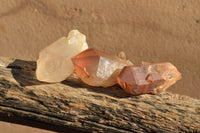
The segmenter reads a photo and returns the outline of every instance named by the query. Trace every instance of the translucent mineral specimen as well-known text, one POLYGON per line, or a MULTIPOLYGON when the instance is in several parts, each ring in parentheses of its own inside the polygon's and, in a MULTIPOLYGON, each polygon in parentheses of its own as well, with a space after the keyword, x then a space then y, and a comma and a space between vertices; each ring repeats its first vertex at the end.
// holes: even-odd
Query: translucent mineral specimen
POLYGON ((117 82, 116 78, 119 73, 123 67, 128 65, 132 65, 133 64, 129 61, 124 59, 120 59, 120 58, 114 55, 108 54, 98 50, 92 49, 88 49, 84 51, 77 55, 72 58, 72 61, 76 69, 77 73, 82 80, 84 82, 89 85, 94 86, 99 86, 106 87, 111 86, 117 83, 117 82))
POLYGON ((177 80, 181 79, 181 75, 179 71, 177 70, 175 66, 174 66, 170 63, 158 63, 154 64, 143 62, 142 65, 136 66, 127 66, 123 68, 123 69, 117 78, 117 80, 121 87, 128 93, 130 93, 135 95, 149 93, 156 94, 164 91, 170 86, 174 84, 177 80))
POLYGON ((72 57, 75 55, 88 48, 88 46, 86 42, 86 37, 77 30, 73 30, 69 32, 68 37, 63 37, 53 43, 44 49, 40 52, 39 58, 37 61, 37 66, 36 75, 38 80, 48 82, 59 82, 66 79, 73 71, 74 69, 74 67, 71 61, 71 57, 72 57))

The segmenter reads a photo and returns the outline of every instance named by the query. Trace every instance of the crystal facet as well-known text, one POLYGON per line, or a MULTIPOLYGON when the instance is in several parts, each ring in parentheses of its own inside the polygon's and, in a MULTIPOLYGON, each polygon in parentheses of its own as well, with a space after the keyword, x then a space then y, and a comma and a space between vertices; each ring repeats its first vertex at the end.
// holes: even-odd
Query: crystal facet
POLYGON ((149 93, 156 94, 164 91, 170 86, 174 84, 177 80, 181 79, 181 75, 179 71, 177 70, 175 66, 174 66, 170 63, 158 63, 154 64, 143 62, 142 65, 136 66, 125 66, 117 78, 117 80, 121 87, 128 93, 134 94, 135 95, 149 93))
POLYGON ((132 65, 133 64, 129 61, 124 59, 120 59, 120 58, 114 55, 108 54, 98 50, 92 49, 88 49, 84 51, 77 55, 72 58, 72 61, 76 69, 77 73, 82 80, 84 82, 89 85, 94 86, 99 86, 106 87, 111 86, 117 83, 117 82, 116 78, 119 73, 123 67, 128 65, 132 65))
POLYGON ((68 37, 63 37, 53 43, 44 49, 40 52, 39 58, 37 61, 37 68, 36 73, 37 79, 41 81, 52 82, 59 82, 65 79, 73 72, 74 68, 74 67, 71 61, 71 57, 72 57, 75 55, 88 48, 86 41, 86 37, 77 30, 73 30, 69 32, 68 37))

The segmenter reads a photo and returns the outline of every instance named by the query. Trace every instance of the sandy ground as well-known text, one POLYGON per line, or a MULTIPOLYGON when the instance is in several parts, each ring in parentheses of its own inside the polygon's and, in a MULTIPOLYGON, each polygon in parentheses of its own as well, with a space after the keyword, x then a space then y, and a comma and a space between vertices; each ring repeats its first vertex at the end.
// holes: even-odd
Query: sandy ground
POLYGON ((16 124, 6 122, 2 122, 1 120, 0 125, 0 133, 55 133, 55 132, 42 129, 30 127, 22 125, 16 124))
POLYGON ((145 0, 114 0, 116 1, 108 0, 57 0, 59 1, 51 0, 0 0, 0 56, 6 56, 29 60, 37 60, 39 51, 60 37, 67 35, 68 32, 73 29, 78 29, 87 36, 87 41, 90 47, 96 48, 110 53, 117 54, 118 52, 123 50, 127 53, 127 57, 136 64, 138 64, 142 61, 153 62, 171 62, 179 69, 182 74, 183 78, 167 90, 172 92, 187 95, 198 98, 200 98, 200 92, 199 88, 200 84, 200 27, 200 0, 174 0, 155 0, 151 1, 145 0))

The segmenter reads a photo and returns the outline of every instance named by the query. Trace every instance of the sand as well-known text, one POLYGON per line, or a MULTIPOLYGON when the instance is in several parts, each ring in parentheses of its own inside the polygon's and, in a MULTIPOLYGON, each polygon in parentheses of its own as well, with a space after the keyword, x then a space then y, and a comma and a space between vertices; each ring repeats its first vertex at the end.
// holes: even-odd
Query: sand
POLYGON ((155 0, 151 1, 143 0, 138 1, 136 0, 95 0, 82 0, 61 0, 57 1, 53 0, 20 0, 16 1, 12 0, 1 0, 0 17, 0 56, 13 57, 26 60, 37 60, 39 51, 54 41, 63 36, 67 35, 70 30, 74 29, 78 29, 87 36, 87 41, 89 46, 107 52, 115 54, 121 51, 127 52, 127 57, 135 63, 133 64, 138 64, 142 61, 153 62, 171 62, 177 67, 182 74, 183 78, 174 85, 167 90, 169 91, 185 95, 191 96, 196 98, 200 98, 200 92, 199 88, 200 84, 200 64, 199 60, 200 56, 200 0, 175 0, 177 1, 169 0, 155 0))
POLYGON ((3 133, 54 133, 56 132, 52 131, 36 128, 30 127, 22 125, 16 124, 6 122, 2 122, 1 120, 0 125, 0 132, 3 133))

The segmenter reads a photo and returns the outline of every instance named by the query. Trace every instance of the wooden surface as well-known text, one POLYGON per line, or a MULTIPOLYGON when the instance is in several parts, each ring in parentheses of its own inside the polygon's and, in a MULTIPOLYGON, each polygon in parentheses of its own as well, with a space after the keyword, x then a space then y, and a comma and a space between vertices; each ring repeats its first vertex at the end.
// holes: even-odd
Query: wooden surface
POLYGON ((109 88, 93 87, 87 85, 81 82, 81 80, 74 74, 66 80, 61 83, 50 84, 38 81, 35 77, 36 62, 30 61, 26 61, 0 57, 0 117, 5 116, 9 119, 17 118, 35 122, 47 124, 77 131, 94 132, 163 132, 200 132, 200 100, 185 96, 168 93, 164 93, 157 95, 149 95, 149 94, 137 96, 132 96, 127 94, 117 85, 109 88))

